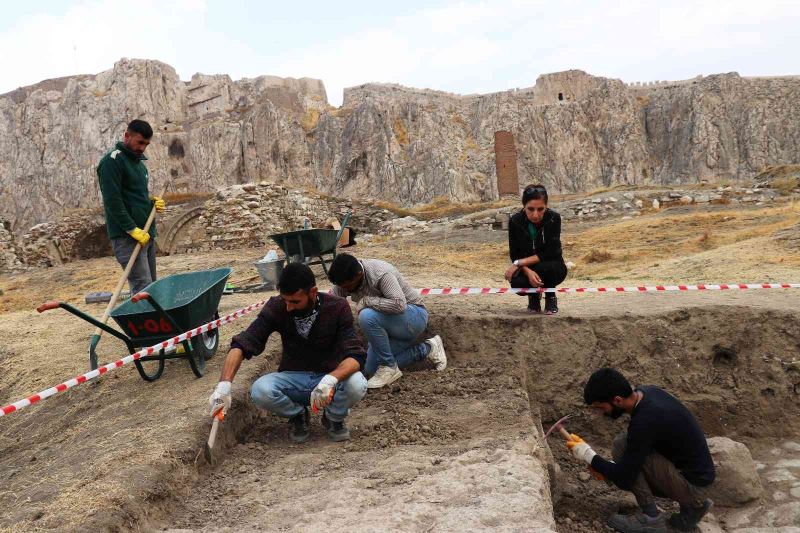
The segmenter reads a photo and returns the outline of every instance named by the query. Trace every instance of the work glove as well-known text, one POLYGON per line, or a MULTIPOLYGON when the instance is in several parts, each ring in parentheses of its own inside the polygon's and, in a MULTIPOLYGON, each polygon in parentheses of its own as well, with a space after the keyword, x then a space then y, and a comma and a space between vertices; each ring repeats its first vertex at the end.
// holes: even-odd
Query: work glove
POLYGON ((310 402, 313 414, 316 414, 321 411, 332 402, 334 395, 338 379, 330 374, 326 374, 312 391, 310 397, 310 402))
POLYGON ((137 227, 127 232, 127 233, 141 245, 144 246, 149 242, 150 238, 150 234, 137 227))
POLYGON ((154 205, 155 208, 158 213, 162 213, 165 212, 166 208, 166 204, 164 200, 160 197, 156 196, 151 196, 149 200, 153 201, 154 205))
POLYGON ((232 402, 231 395, 231 381, 220 381, 209 399, 210 411, 211 416, 215 416, 221 409, 223 416, 230 407, 232 402))
POLYGON ((576 434, 571 434, 569 439, 567 440, 566 444, 572 454, 575 458, 584 462, 589 465, 591 465, 592 460, 596 454, 588 444, 576 434))

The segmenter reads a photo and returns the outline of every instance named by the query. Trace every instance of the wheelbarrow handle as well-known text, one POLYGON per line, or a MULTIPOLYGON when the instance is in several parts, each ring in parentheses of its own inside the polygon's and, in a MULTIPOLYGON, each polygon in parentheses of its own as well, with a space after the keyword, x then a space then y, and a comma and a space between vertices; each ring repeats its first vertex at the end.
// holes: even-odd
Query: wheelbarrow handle
POLYGON ((60 307, 61 303, 55 300, 51 300, 44 303, 35 309, 38 313, 42 313, 46 311, 56 309, 60 307))
POLYGON ((133 296, 131 299, 132 302, 135 303, 139 302, 141 300, 150 300, 150 296, 149 293, 142 291, 133 296))
POLYGON ((130 339, 126 336, 106 324, 83 312, 71 305, 63 302, 53 301, 47 301, 37 308, 38 313, 58 308, 61 308, 78 317, 88 322, 106 332, 116 337, 124 342, 130 347, 130 339))

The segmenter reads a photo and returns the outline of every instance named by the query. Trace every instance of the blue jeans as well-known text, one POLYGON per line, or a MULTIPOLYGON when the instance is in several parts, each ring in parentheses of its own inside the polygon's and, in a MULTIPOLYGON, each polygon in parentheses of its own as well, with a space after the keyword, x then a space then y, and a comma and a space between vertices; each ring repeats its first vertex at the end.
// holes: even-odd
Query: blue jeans
MULTIPOLYGON (((272 372, 259 378, 251 386, 251 399, 256 406, 269 411, 281 417, 290 418, 302 412, 305 406, 310 405, 310 394, 325 374, 299 371, 272 372)), ((347 417, 349 408, 360 401, 367 393, 367 382, 361 372, 356 372, 347 379, 337 384, 332 402, 324 409, 329 420, 338 422, 343 420, 347 417)))
POLYGON ((426 358, 430 350, 430 345, 424 342, 420 343, 415 342, 418 337, 426 328, 428 319, 428 313, 424 307, 413 305, 407 305, 405 312, 400 314, 385 314, 370 308, 366 308, 361 311, 358 318, 360 326, 368 341, 368 348, 365 369, 366 376, 370 377, 375 374, 379 365, 403 368, 426 358))

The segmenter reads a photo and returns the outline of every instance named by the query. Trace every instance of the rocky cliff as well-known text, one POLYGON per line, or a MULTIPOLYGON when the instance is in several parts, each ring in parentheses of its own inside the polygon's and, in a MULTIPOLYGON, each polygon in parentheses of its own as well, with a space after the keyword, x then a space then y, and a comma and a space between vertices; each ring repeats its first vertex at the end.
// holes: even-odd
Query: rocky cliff
POLYGON ((497 198, 494 132, 510 131, 515 138, 520 184, 540 179, 555 191, 578 191, 616 184, 672 184, 708 179, 749 178, 763 166, 796 162, 800 139, 800 78, 745 79, 733 73, 653 86, 634 86, 576 71, 541 76, 533 87, 485 95, 465 96, 372 83, 346 90, 342 108, 329 107, 323 85, 319 80, 263 77, 233 81, 227 76, 196 75, 188 82, 181 81, 172 67, 159 62, 123 59, 101 74, 50 80, 0 96, 0 167, 0 214, 17 234, 70 208, 98 206, 99 198, 94 171, 97 160, 120 137, 127 122, 135 117, 149 120, 158 132, 147 154, 155 191, 169 178, 175 190, 206 191, 233 184, 265 181, 303 186, 347 197, 373 197, 410 205, 444 195, 463 202, 497 198))

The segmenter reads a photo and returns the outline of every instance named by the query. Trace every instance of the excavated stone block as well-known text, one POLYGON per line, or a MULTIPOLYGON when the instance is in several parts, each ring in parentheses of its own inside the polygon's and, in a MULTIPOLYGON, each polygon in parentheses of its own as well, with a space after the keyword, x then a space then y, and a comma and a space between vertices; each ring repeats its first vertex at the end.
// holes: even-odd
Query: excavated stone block
POLYGON ((749 450, 744 444, 732 440, 726 437, 714 437, 707 440, 717 471, 716 480, 709 490, 708 494, 715 504, 722 507, 732 507, 741 505, 760 498, 764 492, 756 467, 749 450))

